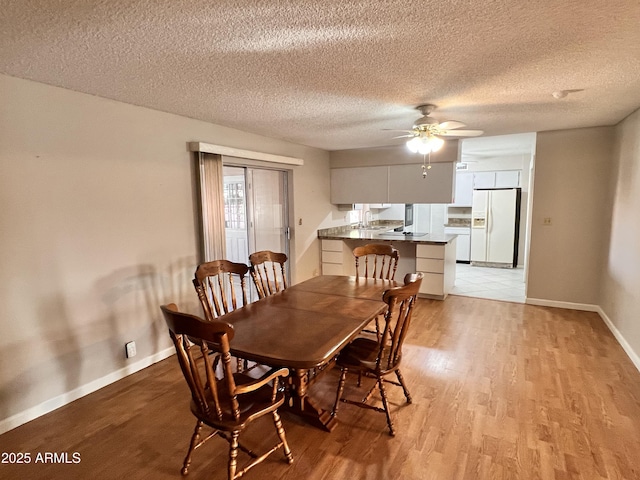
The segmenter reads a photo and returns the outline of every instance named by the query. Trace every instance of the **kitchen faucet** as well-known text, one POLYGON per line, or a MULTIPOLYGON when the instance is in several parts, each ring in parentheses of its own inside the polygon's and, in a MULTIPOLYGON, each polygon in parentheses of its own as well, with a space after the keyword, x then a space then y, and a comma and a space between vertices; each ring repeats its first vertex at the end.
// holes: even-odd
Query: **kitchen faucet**
POLYGON ((363 220, 363 226, 364 228, 368 228, 370 226, 371 218, 371 212, 370 210, 366 210, 364 213, 363 220))

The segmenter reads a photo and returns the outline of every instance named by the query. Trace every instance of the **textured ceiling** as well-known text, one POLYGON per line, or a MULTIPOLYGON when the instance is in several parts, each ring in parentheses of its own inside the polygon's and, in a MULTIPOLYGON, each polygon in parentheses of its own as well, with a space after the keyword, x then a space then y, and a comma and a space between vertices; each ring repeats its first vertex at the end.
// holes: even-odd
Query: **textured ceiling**
POLYGON ((515 1, 441 0, 350 1, 346 0, 251 1, 233 0, 0 0, 0 73, 15 76, 329 150, 389 145, 399 143, 387 129, 407 129, 420 115, 413 108, 420 103, 436 103, 435 119, 456 119, 489 135, 615 124, 640 106, 640 0, 515 1), (580 90, 555 100, 552 91, 580 90))

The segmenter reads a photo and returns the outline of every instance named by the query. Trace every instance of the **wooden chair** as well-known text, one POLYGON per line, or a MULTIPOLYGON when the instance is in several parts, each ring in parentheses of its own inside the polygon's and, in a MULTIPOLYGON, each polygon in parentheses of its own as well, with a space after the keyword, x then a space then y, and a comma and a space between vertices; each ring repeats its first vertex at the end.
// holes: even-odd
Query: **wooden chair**
POLYGON ((284 403, 284 394, 279 389, 279 378, 288 376, 288 368, 274 368, 257 380, 238 373, 233 373, 231 368, 230 343, 234 335, 234 328, 229 324, 220 320, 204 321, 199 317, 179 312, 175 304, 160 306, 176 349, 178 361, 191 392, 191 410, 197 421, 183 465, 182 475, 187 475, 193 452, 216 434, 229 442, 228 480, 235 480, 282 446, 287 463, 292 463, 293 459, 277 409, 284 403), (252 421, 269 413, 272 415, 279 442, 266 453, 259 456, 239 443, 239 435, 252 421), (253 458, 244 468, 238 469, 238 448, 253 458), (214 431, 202 440, 200 434, 204 423, 214 431), (222 378, 217 378, 215 372, 218 358, 222 361, 222 378), (215 344, 216 350, 211 355, 208 344, 215 344))
POLYGON ((363 246, 357 247, 352 251, 355 258, 356 272, 356 278, 360 277, 360 261, 364 256, 364 278, 377 278, 390 280, 394 279, 399 258, 398 250, 387 244, 368 244, 363 246))
MULTIPOLYGON (((360 277, 360 260, 364 257, 364 278, 376 278, 390 280, 394 280, 395 275, 399 258, 399 254, 398 250, 388 244, 368 244, 363 246, 357 247, 352 251, 355 258, 356 278, 360 277)), ((370 328, 362 330, 368 333, 375 333, 378 338, 380 337, 380 323, 378 317, 375 318, 375 331, 370 328)))
POLYGON ((339 401, 357 405, 366 408, 385 413, 390 434, 394 437, 395 431, 391 418, 384 383, 391 383, 402 387, 407 403, 411 403, 411 397, 400 371, 400 365, 402 354, 402 346, 410 325, 412 312, 422 280, 423 274, 407 274, 404 280, 405 286, 395 287, 385 291, 383 295, 383 301, 389 306, 385 316, 385 325, 380 339, 362 338, 357 338, 341 351, 335 364, 342 368, 336 398, 332 412, 332 417, 337 415, 339 401), (375 378, 376 382, 363 399, 359 402, 343 398, 343 394, 346 376, 348 371, 375 378), (377 386, 380 392, 383 408, 376 407, 367 403, 377 386), (397 382, 387 379, 392 374, 396 374, 397 382))
POLYGON ((198 265, 193 282, 204 311, 206 320, 212 321, 217 318, 236 309, 238 305, 237 290, 241 290, 242 305, 247 305, 246 275, 249 270, 248 266, 242 263, 236 263, 226 260, 215 260, 198 265))
POLYGON ((249 257, 251 267, 250 273, 257 290, 258 295, 260 299, 288 288, 285 268, 285 263, 287 260, 287 255, 283 253, 277 253, 266 250, 253 253, 249 257))
MULTIPOLYGON (((193 283, 203 308, 206 320, 212 321, 248 303, 246 283, 246 276, 249 270, 249 266, 242 263, 237 263, 226 260, 216 260, 200 264, 196 269, 193 283), (238 289, 242 295, 238 298, 238 289)), ((247 361, 240 358, 236 358, 238 371, 249 369, 247 361)))

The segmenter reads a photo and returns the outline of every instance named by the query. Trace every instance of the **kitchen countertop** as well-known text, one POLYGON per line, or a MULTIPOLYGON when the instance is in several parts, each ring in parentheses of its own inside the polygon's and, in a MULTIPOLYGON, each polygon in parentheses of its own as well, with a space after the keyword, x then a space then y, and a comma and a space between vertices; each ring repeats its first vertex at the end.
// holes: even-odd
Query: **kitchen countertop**
POLYGON ((318 231, 318 238, 322 239, 345 240, 374 240, 382 242, 397 242, 424 244, 448 244, 459 235, 453 234, 427 234, 422 236, 398 235, 398 232, 391 232, 380 227, 376 227, 368 229, 364 228, 354 228, 348 226, 341 228, 327 229, 318 231))

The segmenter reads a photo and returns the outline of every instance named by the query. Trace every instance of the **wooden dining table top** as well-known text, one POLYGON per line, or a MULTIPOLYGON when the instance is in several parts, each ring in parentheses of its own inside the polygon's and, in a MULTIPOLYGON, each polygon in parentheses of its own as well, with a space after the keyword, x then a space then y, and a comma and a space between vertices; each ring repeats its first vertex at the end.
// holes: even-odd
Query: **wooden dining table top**
POLYGON ((225 315, 225 320, 233 325, 236 334, 230 344, 232 355, 264 364, 299 369, 311 369, 327 363, 373 319, 385 311, 386 305, 382 300, 383 291, 398 285, 395 281, 369 279, 344 276, 317 276, 288 288, 283 291, 237 309, 225 315))

